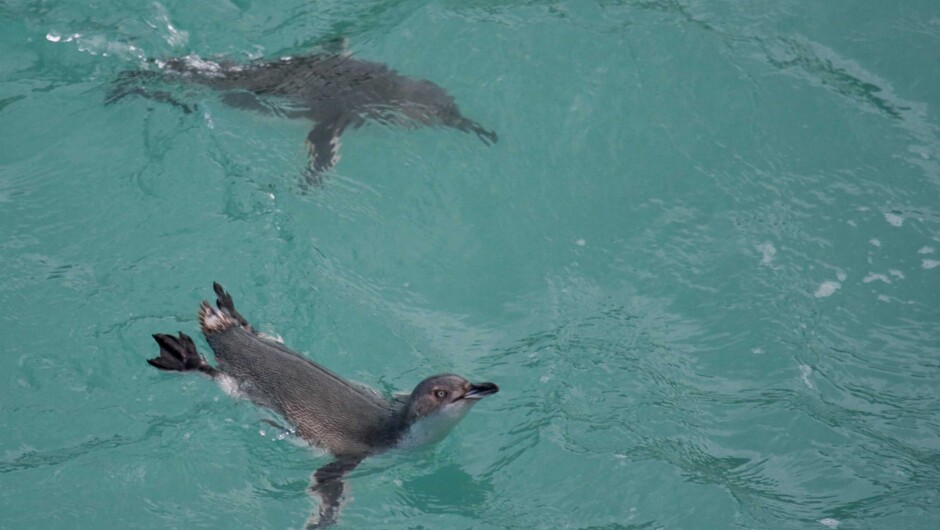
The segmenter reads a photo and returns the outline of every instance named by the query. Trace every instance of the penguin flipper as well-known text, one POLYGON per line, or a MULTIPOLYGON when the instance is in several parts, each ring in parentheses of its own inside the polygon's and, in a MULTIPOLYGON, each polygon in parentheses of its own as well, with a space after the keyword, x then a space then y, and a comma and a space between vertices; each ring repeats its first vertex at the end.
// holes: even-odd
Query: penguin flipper
POLYGON ((180 332, 178 337, 165 334, 154 334, 153 337, 160 347, 160 356, 146 360, 151 366, 166 371, 198 371, 213 377, 218 373, 217 369, 208 364, 206 360, 198 351, 191 338, 184 333, 180 332))
POLYGON ((313 474, 314 482, 310 489, 311 494, 320 498, 318 516, 315 521, 312 515, 306 525, 307 529, 323 528, 333 525, 338 519, 345 486, 343 478, 361 462, 362 457, 340 457, 320 468, 313 474))
POLYGON ((319 185, 322 181, 320 174, 332 168, 339 160, 340 137, 345 128, 345 121, 338 116, 319 121, 307 136, 307 145, 310 155, 307 179, 310 184, 319 185))

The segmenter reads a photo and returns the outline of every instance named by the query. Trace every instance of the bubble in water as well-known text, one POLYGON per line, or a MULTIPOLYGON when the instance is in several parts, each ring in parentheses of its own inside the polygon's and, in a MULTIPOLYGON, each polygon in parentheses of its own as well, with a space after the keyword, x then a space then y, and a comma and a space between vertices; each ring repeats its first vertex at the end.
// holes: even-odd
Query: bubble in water
POLYGON ((828 297, 835 293, 836 290, 840 288, 841 284, 839 282, 831 281, 826 281, 821 284, 817 289, 813 295, 818 298, 823 298, 828 297))

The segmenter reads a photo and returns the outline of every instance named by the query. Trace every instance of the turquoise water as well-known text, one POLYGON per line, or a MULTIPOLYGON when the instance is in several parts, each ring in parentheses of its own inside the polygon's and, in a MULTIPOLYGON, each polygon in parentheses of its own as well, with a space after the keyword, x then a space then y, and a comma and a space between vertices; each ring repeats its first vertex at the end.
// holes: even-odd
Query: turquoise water
POLYGON ((343 375, 387 391, 409 389, 424 376, 445 371, 499 383, 503 392, 480 403, 445 441, 431 449, 374 458, 354 471, 340 528, 937 528, 940 523, 940 137, 940 4, 934 1, 876 2, 761 1, 491 2, 183 2, 3 2, 0 11, 0 528, 299 528, 314 507, 306 492, 312 471, 328 460, 261 423, 266 414, 200 378, 161 374, 143 362, 156 353, 152 332, 197 332, 196 309, 216 279, 230 289, 247 319, 343 375), (449 128, 407 130, 374 124, 343 135, 342 160, 321 189, 302 189, 307 124, 226 108, 211 92, 179 89, 200 110, 192 114, 138 98, 104 106, 105 91, 118 73, 153 57, 224 55, 242 60, 302 53, 335 36, 345 36, 353 54, 445 86, 466 114, 501 135, 493 148, 449 128))

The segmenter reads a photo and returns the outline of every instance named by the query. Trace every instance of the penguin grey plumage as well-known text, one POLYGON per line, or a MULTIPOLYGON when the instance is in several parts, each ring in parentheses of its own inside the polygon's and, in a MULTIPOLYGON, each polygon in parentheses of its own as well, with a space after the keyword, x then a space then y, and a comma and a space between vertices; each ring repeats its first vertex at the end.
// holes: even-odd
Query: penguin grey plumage
POLYGON ((203 301, 198 314, 201 329, 214 354, 218 366, 214 367, 198 352, 191 338, 181 332, 178 337, 157 333, 154 338, 160 347, 160 355, 147 361, 154 367, 168 371, 194 371, 202 373, 224 384, 234 383, 236 390, 258 404, 276 411, 295 427, 297 433, 313 445, 329 451, 337 459, 315 471, 312 493, 320 497, 319 518, 309 527, 324 527, 336 521, 344 488, 343 477, 365 457, 396 447, 409 447, 435 442, 443 438, 464 416, 478 400, 499 391, 497 385, 490 383, 473 384, 455 374, 440 374, 425 379, 406 397, 386 398, 370 388, 350 382, 274 340, 256 332, 235 309, 231 296, 216 282, 216 308, 203 301))
POLYGON ((207 86, 219 91, 224 104, 269 115, 312 120, 315 124, 308 134, 307 143, 310 154, 307 179, 318 184, 322 174, 339 161, 340 136, 348 129, 360 127, 368 121, 414 127, 422 125, 443 126, 474 133, 486 144, 494 144, 498 138, 495 132, 462 115, 453 97, 443 88, 428 80, 404 76, 384 64, 355 58, 348 53, 325 52, 310 55, 239 64, 228 61, 215 61, 189 56, 150 61, 157 69, 128 70, 120 74, 106 96, 106 103, 112 103, 132 94, 175 105, 189 114, 195 107, 178 100, 168 91, 149 88, 150 81, 176 81, 207 86))

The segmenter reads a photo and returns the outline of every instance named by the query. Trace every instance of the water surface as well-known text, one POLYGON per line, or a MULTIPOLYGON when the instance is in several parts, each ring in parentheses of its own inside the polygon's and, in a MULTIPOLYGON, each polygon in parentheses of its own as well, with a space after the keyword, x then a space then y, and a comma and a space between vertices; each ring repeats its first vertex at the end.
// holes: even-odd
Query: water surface
POLYGON ((0 1, 0 421, 0 528, 298 528, 313 508, 306 491, 312 471, 327 460, 267 428, 257 407, 230 399, 206 380, 158 373, 143 362, 157 351, 151 333, 198 330, 194 312, 215 279, 226 286, 251 322, 340 373, 386 391, 408 389, 428 374, 445 371, 499 383, 503 392, 479 404, 447 440, 433 449, 372 459, 355 471, 341 528, 936 528, 940 522, 940 344, 936 333, 940 307, 940 140, 938 136, 940 8, 935 2, 692 1, 544 2, 491 1, 140 3, 25 2, 0 1), (110 81, 148 58, 196 54, 248 60, 304 53, 341 35, 355 55, 447 87, 465 113, 501 135, 493 148, 454 130, 369 126, 343 135, 342 160, 321 189, 301 189, 308 124, 227 108, 208 91, 178 89, 200 109, 194 114, 139 98, 103 105, 110 81))

